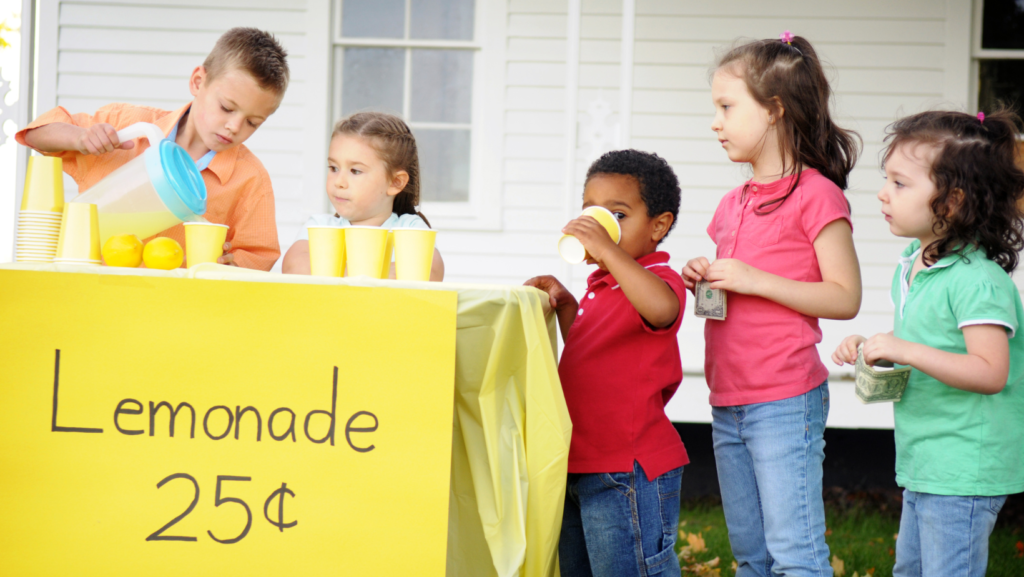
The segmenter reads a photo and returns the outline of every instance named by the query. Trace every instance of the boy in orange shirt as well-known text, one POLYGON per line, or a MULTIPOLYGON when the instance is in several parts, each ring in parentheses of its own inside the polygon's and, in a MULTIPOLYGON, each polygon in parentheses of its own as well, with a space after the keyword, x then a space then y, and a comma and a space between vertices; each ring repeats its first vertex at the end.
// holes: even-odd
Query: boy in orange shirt
MULTIPOLYGON (((270 270, 280 255, 275 218, 274 198, 269 175, 255 155, 242 145, 279 106, 288 84, 289 74, 285 51, 271 34, 252 28, 233 28, 222 36, 204 62, 193 71, 189 81, 192 102, 174 111, 117 103, 102 107, 93 115, 81 113, 72 115, 60 106, 42 115, 15 136, 17 141, 44 154, 62 158, 64 170, 77 182, 81 193, 152 145, 145 140, 119 142, 115 132, 137 122, 149 122, 158 126, 196 161, 207 189, 207 221, 229 226, 225 253, 218 262, 254 269, 270 270)), ((173 238, 184 246, 184 227, 180 224, 156 235, 173 238)))

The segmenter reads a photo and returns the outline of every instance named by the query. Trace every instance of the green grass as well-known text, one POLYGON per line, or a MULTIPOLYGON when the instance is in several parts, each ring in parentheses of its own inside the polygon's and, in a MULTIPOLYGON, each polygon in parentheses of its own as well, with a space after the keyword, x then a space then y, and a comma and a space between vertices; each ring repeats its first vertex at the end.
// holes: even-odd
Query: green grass
MULTIPOLYGON (((880 508, 876 504, 862 505, 826 501, 827 540, 831 554, 842 560, 845 566, 845 577, 851 577, 856 571, 860 576, 891 577, 894 562, 895 536, 899 526, 899 508, 883 504, 880 508)), ((713 572, 702 572, 694 563, 703 563, 719 557, 720 576, 731 577, 735 574, 732 567, 734 561, 729 544, 727 530, 721 505, 709 500, 683 502, 680 517, 680 534, 700 534, 705 541, 706 551, 692 554, 693 563, 683 562, 683 575, 719 575, 713 572)), ((1024 540, 1024 528, 1001 522, 997 526, 990 540, 988 577, 1019 577, 1024 574, 1024 558, 1019 556, 1017 543, 1024 540)), ((677 545, 677 551, 688 543, 682 538, 677 545)))

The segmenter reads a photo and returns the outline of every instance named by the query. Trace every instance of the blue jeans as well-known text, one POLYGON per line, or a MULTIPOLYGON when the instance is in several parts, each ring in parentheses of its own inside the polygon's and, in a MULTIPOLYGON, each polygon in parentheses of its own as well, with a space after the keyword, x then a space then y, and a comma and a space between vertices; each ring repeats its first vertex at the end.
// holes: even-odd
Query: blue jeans
POLYGON ((1006 496, 983 497, 979 496, 945 496, 905 490, 900 526, 896 547, 896 562, 893 572, 894 577, 953 577, 982 577, 986 574, 988 559, 988 541, 998 514, 1006 500, 1006 496))
POLYGON ((626 473, 568 474, 564 512, 559 545, 559 564, 562 577, 679 577, 681 570, 674 548, 678 529, 682 467, 667 472, 650 482, 638 462, 634 462, 633 472, 626 473))
POLYGON ((828 547, 825 541, 825 522, 822 488, 824 449, 823 435, 829 409, 828 381, 800 396, 766 403, 713 408, 713 441, 720 487, 731 547, 738 566, 736 577, 766 577, 770 575, 803 576, 833 576, 828 547))

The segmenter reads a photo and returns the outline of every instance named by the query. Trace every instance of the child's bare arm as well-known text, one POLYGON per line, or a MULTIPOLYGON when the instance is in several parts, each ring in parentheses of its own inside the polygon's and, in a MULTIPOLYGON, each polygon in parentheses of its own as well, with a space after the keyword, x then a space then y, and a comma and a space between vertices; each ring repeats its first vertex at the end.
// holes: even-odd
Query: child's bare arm
POLYGON ((36 128, 32 129, 25 133, 25 142, 31 147, 41 152, 54 152, 75 151, 85 155, 95 155, 110 152, 116 149, 130 149, 134 147, 134 141, 120 142, 117 136, 117 131, 112 125, 105 123, 99 123, 86 128, 63 122, 55 122, 36 128))
POLYGON ((638 312, 654 328, 663 328, 671 325, 679 315, 680 304, 679 299, 666 282, 640 264, 620 247, 612 241, 605 228, 592 217, 584 216, 571 221, 563 230, 564 233, 574 235, 584 246, 595 262, 603 265, 615 279, 623 293, 638 312))
POLYGON ((1007 381, 1009 369, 1009 345, 1005 327, 999 325, 986 324, 965 326, 962 330, 968 354, 953 353, 897 338, 891 333, 878 334, 865 341, 863 350, 865 362, 872 364, 881 359, 904 365, 909 365, 918 370, 953 388, 981 394, 996 394, 1003 390, 1007 381))
POLYGON ((285 274, 303 274, 307 275, 311 274, 309 254, 309 245, 308 240, 296 240, 286 253, 282 263, 282 272, 285 274))
POLYGON ((445 270, 443 261, 440 253, 435 247, 430 276, 430 281, 435 282, 439 282, 443 281, 445 270))
POLYGON ((853 244, 851 228, 845 220, 838 219, 825 226, 818 235, 813 244, 822 276, 822 282, 802 282, 789 279, 763 271, 736 259, 718 259, 707 268, 707 278, 711 283, 711 288, 719 288, 738 293, 760 296, 808 316, 833 319, 850 319, 855 317, 859 311, 862 293, 859 264, 853 244))
POLYGON ((532 278, 524 282, 524 286, 531 286, 547 293, 551 307, 556 313, 561 334, 564 342, 567 338, 569 331, 577 316, 578 302, 572 294, 553 276, 546 275, 532 278))

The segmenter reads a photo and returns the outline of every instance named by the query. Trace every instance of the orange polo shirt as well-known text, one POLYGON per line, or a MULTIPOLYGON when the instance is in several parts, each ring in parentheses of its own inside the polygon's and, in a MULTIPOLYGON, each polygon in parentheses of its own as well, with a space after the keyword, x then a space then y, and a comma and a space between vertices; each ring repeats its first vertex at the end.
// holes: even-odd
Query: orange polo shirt
MULTIPOLYGON (((228 225, 227 241, 231 243, 235 263, 242 267, 269 271, 280 256, 275 216, 275 205, 270 177, 258 158, 243 144, 215 154, 208 167, 201 172, 207 191, 207 210, 204 217, 211 222, 228 225)), ((147 122, 157 125, 167 136, 191 104, 172 111, 120 103, 115 103, 100 108, 93 116, 84 113, 70 114, 62 107, 54 108, 41 116, 15 135, 17 142, 27 146, 24 136, 28 130, 56 122, 61 122, 83 127, 106 123, 119 130, 137 122, 147 122)), ((62 158, 64 171, 74 179, 82 193, 121 166, 144 152, 150 145, 145 139, 138 139, 131 150, 117 150, 100 155, 84 155, 76 151, 45 154, 62 158)), ((173 238, 185 247, 184 227, 180 224, 156 235, 173 238)))

